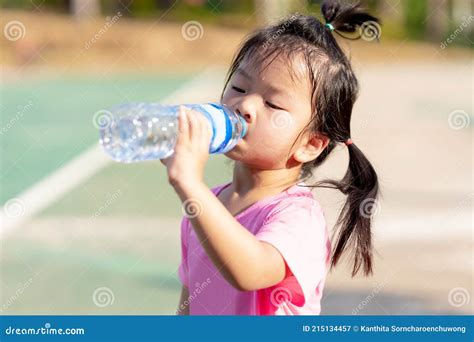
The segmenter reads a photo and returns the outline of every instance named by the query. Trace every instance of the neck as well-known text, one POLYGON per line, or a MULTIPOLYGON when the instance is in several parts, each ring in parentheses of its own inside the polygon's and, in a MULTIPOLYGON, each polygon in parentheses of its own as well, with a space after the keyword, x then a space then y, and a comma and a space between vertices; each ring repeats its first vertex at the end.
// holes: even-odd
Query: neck
POLYGON ((256 169, 248 165, 243 164, 239 161, 235 161, 232 185, 233 191, 242 196, 257 188, 261 191, 263 191, 282 190, 290 187, 298 183, 299 178, 300 168, 296 167, 287 169, 263 170, 256 169))

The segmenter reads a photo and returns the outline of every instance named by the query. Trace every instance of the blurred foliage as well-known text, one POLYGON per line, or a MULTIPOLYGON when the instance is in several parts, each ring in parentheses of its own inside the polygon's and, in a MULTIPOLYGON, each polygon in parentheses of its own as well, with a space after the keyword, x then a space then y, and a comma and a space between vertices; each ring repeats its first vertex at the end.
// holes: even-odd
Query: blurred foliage
POLYGON ((413 39, 421 39, 425 37, 426 24, 427 8, 427 0, 404 0, 403 5, 405 16, 405 29, 407 37, 413 39))
POLYGON ((102 9, 105 15, 112 15, 118 11, 120 11, 126 16, 145 19, 156 19, 166 14, 166 20, 173 21, 195 20, 229 26, 241 26, 244 21, 251 16, 254 10, 253 0, 234 1, 230 0, 198 0, 190 1, 156 0, 123 0, 119 2, 115 0, 101 0, 102 9))
MULTIPOLYGON (((175 21, 196 20, 212 24, 248 28, 257 24, 254 0, 168 0, 100 0, 102 15, 113 15, 119 11, 125 16, 147 20, 159 18, 165 15, 167 21, 175 21)), ((383 37, 388 38, 402 39, 406 38, 418 40, 426 39, 428 4, 429 0, 401 0, 400 5, 403 11, 400 17, 394 16, 382 17, 383 27, 383 37)), ((0 8, 18 8, 36 11, 50 11, 64 13, 69 11, 71 0, 0 0, 0 8)), ((306 0, 306 2, 292 2, 290 10, 310 14, 321 18, 321 5, 324 0, 306 0)), ((392 0, 361 0, 375 14, 381 16, 383 5, 392 0)), ((472 39, 473 29, 469 32, 465 32, 455 40, 455 44, 472 46, 472 39)), ((445 34, 446 38, 458 27, 459 23, 455 23, 451 20, 448 25, 449 29, 445 34)), ((451 15, 452 0, 447 0, 447 17, 451 15)), ((394 14, 393 10, 384 13, 394 14)))
POLYGON ((67 13, 69 8, 69 1, 67 0, 7 0, 0 0, 0 6, 3 8, 15 8, 20 9, 35 10, 41 8, 41 10, 48 10, 63 13, 67 13))
MULTIPOLYGON (((454 42, 454 44, 461 46, 472 48, 474 47, 473 43, 474 41, 474 27, 473 29, 474 24, 473 20, 468 20, 469 14, 472 19, 472 10, 471 13, 466 13, 463 22, 469 27, 463 27, 463 23, 457 23, 450 20, 448 30, 443 38, 443 42, 449 37, 457 30, 461 30, 461 34, 456 35, 454 42)), ((450 18, 453 14, 453 0, 449 0, 449 14, 450 18)), ((471 5, 471 9, 474 10, 474 1, 471 5)))

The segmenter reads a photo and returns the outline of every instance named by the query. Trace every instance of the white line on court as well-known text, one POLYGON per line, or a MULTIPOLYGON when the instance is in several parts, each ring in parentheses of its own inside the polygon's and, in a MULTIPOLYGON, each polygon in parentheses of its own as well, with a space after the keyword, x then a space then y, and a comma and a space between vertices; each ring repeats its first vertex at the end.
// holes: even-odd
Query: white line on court
MULTIPOLYGON (((96 144, 65 165, 44 178, 11 200, 7 201, 0 212, 0 238, 4 237, 7 231, 20 226, 24 222, 54 202, 108 165, 112 161, 106 155, 99 144, 96 144)), ((161 101, 163 103, 194 103, 214 101, 218 99, 223 82, 222 77, 223 71, 215 68, 207 68, 161 101)))

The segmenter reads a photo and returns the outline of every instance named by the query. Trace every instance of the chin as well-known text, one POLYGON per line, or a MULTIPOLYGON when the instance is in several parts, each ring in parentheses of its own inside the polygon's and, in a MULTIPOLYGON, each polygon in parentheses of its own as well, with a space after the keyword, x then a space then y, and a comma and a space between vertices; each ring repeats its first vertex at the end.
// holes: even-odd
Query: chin
POLYGON ((241 151, 239 151, 237 146, 231 150, 225 153, 224 155, 229 158, 233 160, 239 161, 240 160, 242 155, 241 151))
POLYGON ((274 169, 279 168, 272 165, 275 159, 271 158, 266 159, 256 156, 249 156, 247 152, 247 154, 241 152, 239 153, 233 150, 225 154, 229 158, 242 164, 252 168, 264 170, 265 169, 274 169))

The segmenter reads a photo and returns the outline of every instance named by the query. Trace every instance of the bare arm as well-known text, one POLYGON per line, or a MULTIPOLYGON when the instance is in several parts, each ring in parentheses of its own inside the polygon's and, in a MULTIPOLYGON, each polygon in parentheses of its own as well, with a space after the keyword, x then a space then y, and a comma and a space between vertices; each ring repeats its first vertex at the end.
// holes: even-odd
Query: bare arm
POLYGON ((234 218, 225 207, 209 189, 203 181, 204 167, 209 155, 209 147, 211 132, 206 118, 201 114, 181 108, 179 119, 179 131, 174 154, 161 161, 167 168, 169 182, 174 188, 186 208, 195 205, 200 209, 197 215, 189 215, 193 227, 203 247, 216 267, 227 281, 237 289, 247 291, 268 287, 274 285, 283 280, 285 273, 285 267, 284 260, 278 250, 269 244, 260 241, 234 218))
POLYGON ((249 291, 272 286, 283 280, 285 273, 285 266, 283 258, 277 249, 271 245, 259 240, 236 220, 204 183, 195 183, 186 185, 180 184, 175 184, 175 189, 182 201, 187 201, 188 206, 195 205, 201 209, 198 216, 190 215, 190 219, 197 235, 202 245, 218 270, 231 285, 240 290, 249 291))
POLYGON ((187 287, 183 285, 182 288, 181 292, 180 299, 177 311, 177 315, 189 315, 189 304, 187 305, 185 305, 185 301, 188 300, 189 296, 189 292, 187 287))

